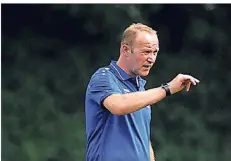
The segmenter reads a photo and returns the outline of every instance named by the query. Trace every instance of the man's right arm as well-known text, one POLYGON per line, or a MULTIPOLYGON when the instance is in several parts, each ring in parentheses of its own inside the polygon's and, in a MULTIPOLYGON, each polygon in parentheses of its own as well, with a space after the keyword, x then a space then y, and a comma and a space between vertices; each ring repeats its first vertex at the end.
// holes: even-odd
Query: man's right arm
MULTIPOLYGON (((137 111, 147 106, 147 105, 151 105, 156 103, 160 101, 165 97, 166 97, 166 93, 164 89, 161 87, 157 87, 159 88, 155 88, 144 91, 140 91, 131 93, 123 94, 113 94, 109 96, 103 101, 103 105, 112 113, 118 115, 123 115, 137 111)), ((185 87, 188 92, 191 84, 196 85, 200 81, 188 75, 179 74, 178 76, 174 78, 169 84, 168 82, 171 93, 173 94, 181 90, 185 87)))

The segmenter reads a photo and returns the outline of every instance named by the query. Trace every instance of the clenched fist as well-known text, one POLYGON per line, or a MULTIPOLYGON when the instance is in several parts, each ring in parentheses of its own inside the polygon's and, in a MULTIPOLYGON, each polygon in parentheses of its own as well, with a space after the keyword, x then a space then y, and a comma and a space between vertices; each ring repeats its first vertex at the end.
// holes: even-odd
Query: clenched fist
POLYGON ((169 85, 170 90, 171 94, 173 94, 180 91, 185 87, 186 87, 186 91, 189 91, 191 84, 195 85, 200 82, 199 80, 189 75, 179 74, 173 79, 173 80, 168 83, 169 85))

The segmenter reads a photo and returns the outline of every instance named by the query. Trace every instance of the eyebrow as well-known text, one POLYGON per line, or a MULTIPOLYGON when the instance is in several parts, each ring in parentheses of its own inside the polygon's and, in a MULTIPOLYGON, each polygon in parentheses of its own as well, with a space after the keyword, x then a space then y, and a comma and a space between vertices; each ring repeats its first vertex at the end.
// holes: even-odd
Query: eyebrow
POLYGON ((152 48, 159 48, 158 45, 159 44, 145 44, 145 47, 152 48))
MULTIPOLYGON (((144 48, 146 49, 142 49, 142 51, 152 51, 152 49, 150 48, 144 48)), ((159 50, 159 48, 155 48, 154 51, 154 52, 158 52, 159 50)))
POLYGON ((141 48, 146 49, 152 50, 150 49, 155 49, 159 50, 159 47, 157 46, 145 46, 141 48))

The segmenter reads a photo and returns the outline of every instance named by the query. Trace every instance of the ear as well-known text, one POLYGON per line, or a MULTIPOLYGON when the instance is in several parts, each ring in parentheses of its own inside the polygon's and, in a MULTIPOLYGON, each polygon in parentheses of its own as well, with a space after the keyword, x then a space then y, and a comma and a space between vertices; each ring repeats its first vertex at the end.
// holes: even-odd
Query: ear
POLYGON ((126 44, 122 44, 121 47, 122 52, 126 57, 130 55, 130 47, 126 44))

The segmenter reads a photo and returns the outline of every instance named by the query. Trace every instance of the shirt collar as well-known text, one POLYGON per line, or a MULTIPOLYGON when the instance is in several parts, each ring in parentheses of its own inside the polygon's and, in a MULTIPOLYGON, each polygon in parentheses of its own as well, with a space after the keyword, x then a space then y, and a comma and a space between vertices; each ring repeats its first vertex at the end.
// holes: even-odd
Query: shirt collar
POLYGON ((122 80, 126 80, 132 78, 136 78, 129 75, 122 69, 117 65, 117 61, 113 61, 113 59, 110 64, 111 69, 112 69, 118 78, 122 80))
POLYGON ((126 72, 117 65, 117 61, 112 60, 110 64, 111 70, 113 70, 116 76, 121 80, 136 79, 134 80, 138 79, 139 83, 140 81, 144 86, 146 83, 146 81, 139 76, 136 76, 136 77, 128 75, 126 72))

